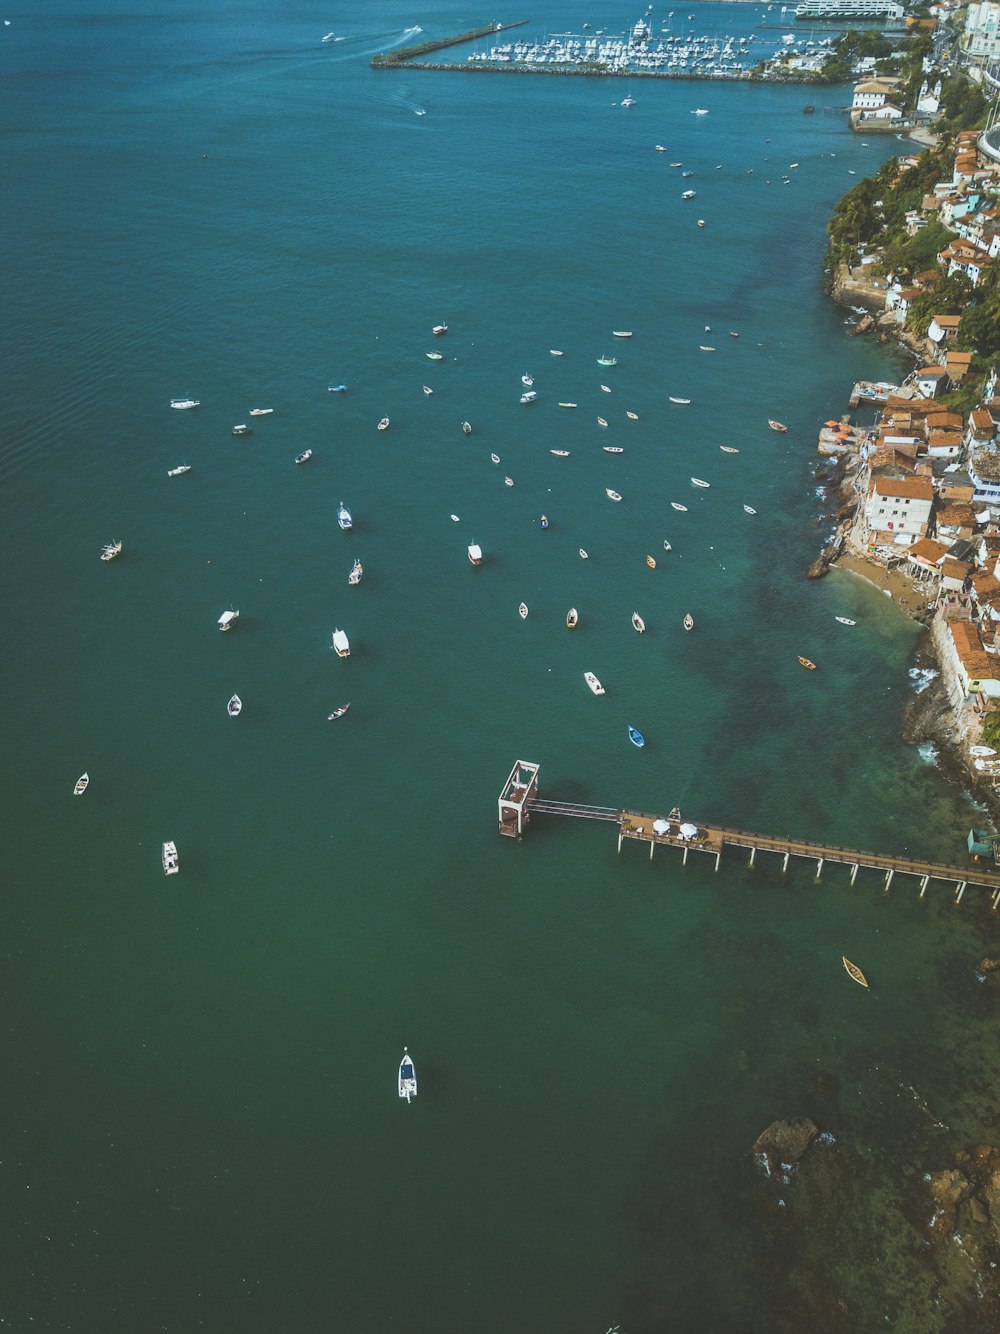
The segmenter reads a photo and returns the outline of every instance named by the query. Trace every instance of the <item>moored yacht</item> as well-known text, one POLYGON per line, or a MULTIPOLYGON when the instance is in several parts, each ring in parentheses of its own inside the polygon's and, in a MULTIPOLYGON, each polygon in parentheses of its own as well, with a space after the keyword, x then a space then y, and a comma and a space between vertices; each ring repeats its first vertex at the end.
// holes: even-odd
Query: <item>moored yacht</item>
POLYGON ((336 628, 332 635, 332 647, 339 657, 344 658, 350 656, 350 646, 348 636, 343 630, 336 628))
POLYGON ((352 528, 353 521, 351 513, 344 503, 338 501, 337 518, 338 524, 341 529, 346 531, 352 528))
POLYGON ((404 1053, 399 1066, 398 1083, 399 1098, 405 1098, 408 1104, 412 1098, 417 1096, 418 1090, 414 1064, 408 1053, 408 1048, 404 1046, 404 1053))
POLYGON ((483 553, 479 544, 473 542, 468 545, 467 552, 470 563, 474 566, 478 566, 482 564, 483 558, 483 553))
POLYGON ((171 408, 179 410, 187 410, 194 409, 200 406, 200 400, 196 400, 188 398, 180 398, 178 399, 171 399, 170 404, 171 408))
POLYGON ((584 674, 585 681, 588 687, 594 695, 599 696, 605 694, 605 689, 595 674, 589 671, 585 671, 584 674))
POLYGON ((108 543, 103 546, 100 559, 106 562, 111 561, 121 554, 123 544, 121 540, 117 540, 108 543))
POLYGON ((224 632, 228 631, 235 626, 239 619, 240 614, 238 610, 230 609, 221 614, 217 622, 219 629, 224 632))
POLYGON ((171 477, 175 476, 182 475, 191 470, 191 465, 182 464, 168 470, 167 475, 171 477))
POLYGON ((179 873, 179 860, 176 845, 173 841, 166 841, 162 844, 161 851, 161 856, 164 873, 168 875, 179 873))
POLYGON ((363 576, 363 567, 360 561, 356 559, 349 574, 348 579, 349 585, 355 586, 360 583, 363 576))

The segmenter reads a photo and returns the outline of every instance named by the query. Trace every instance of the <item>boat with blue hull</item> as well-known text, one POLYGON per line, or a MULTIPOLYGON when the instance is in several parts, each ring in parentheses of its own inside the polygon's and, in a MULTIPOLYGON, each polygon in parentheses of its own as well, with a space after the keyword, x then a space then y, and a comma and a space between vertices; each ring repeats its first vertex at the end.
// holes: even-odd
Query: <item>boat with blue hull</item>
POLYGON ((645 744, 645 740, 642 734, 635 728, 631 724, 628 727, 628 737, 632 744, 639 748, 643 748, 645 744))

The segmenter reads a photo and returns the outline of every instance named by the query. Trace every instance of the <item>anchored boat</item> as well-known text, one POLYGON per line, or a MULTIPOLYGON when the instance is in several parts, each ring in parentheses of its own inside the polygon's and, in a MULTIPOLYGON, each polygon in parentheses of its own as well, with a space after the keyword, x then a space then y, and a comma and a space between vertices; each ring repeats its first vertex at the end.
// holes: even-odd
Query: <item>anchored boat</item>
POLYGON ((76 796, 82 795, 86 790, 90 780, 88 772, 84 772, 75 783, 73 790, 73 795, 76 796))
POLYGON ((412 1098, 417 1096, 418 1090, 414 1064, 408 1053, 408 1048, 404 1047, 404 1054, 399 1066, 398 1085, 399 1098, 405 1098, 408 1104, 412 1098))
POLYGON ((644 747, 645 743, 643 735, 635 728, 631 725, 628 725, 628 736, 630 741, 638 748, 644 747))
POLYGON ((595 696, 599 696, 605 694, 605 689, 595 674, 587 670, 584 674, 585 681, 588 687, 595 696))
POLYGON ((846 971, 853 980, 864 988, 869 989, 869 984, 862 970, 844 956, 842 956, 842 961, 846 971))
POLYGON ((167 841, 162 844, 161 851, 161 857, 164 873, 168 875, 179 873, 179 860, 176 845, 173 841, 167 841))
POLYGON ((238 694, 234 694, 229 700, 227 704, 227 710, 230 717, 236 717, 241 713, 243 705, 241 700, 238 694))

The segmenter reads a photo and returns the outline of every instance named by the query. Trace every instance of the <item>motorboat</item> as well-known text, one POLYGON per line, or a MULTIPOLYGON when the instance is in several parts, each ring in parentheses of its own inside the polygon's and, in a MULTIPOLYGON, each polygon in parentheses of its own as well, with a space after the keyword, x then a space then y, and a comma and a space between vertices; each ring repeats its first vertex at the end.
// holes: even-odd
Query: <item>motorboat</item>
POLYGON ((771 429, 777 432, 783 433, 788 431, 788 427, 779 421, 768 419, 768 424, 771 429))
POLYGON ((297 464, 302 464, 308 461, 313 455, 313 450, 309 448, 296 456, 294 462, 297 464))
POLYGON ((546 515, 542 514, 540 517, 539 522, 540 528, 544 530, 549 527, 549 522, 546 515))
POLYGON ((82 795, 86 790, 90 781, 88 772, 84 772, 78 779, 75 784, 73 790, 73 795, 76 796, 82 795))
POLYGON ((671 396, 667 396, 670 402, 677 405, 689 405, 691 401, 689 398, 671 396))
POLYGON ((668 552, 672 550, 672 545, 669 541, 665 539, 663 545, 664 550, 668 552))
POLYGON ((179 860, 176 845, 173 841, 166 841, 162 844, 161 851, 161 857, 164 873, 168 875, 179 873, 179 860))
POLYGON ((603 366, 613 366, 617 365, 617 358, 603 356, 597 359, 597 364, 603 366))
POLYGON ((227 704, 227 710, 230 717, 237 717, 243 709, 242 701, 238 695, 234 694, 229 700, 227 704))
POLYGON ((606 487, 606 494, 612 501, 619 502, 622 500, 622 496, 614 490, 606 487))
POLYGON ((408 1104, 412 1098, 417 1096, 418 1090, 414 1064, 408 1053, 408 1048, 404 1047, 404 1053, 399 1067, 398 1084, 399 1098, 405 1098, 408 1104))
POLYGON ((576 607, 571 607, 566 614, 566 627, 571 630, 576 628, 579 621, 579 615, 576 607))
POLYGON ((424 394, 428 396, 432 395, 434 391, 431 387, 427 385, 423 385, 422 388, 424 394))
POLYGON ((602 384, 598 387, 600 387, 601 391, 610 394, 612 391, 612 387, 602 384))
POLYGON ((562 350, 550 349, 550 355, 555 356, 563 356, 562 350))
POLYGON ((688 612, 684 615, 682 623, 685 631, 691 631, 694 627, 694 619, 690 612, 688 612))
POLYGON ((644 620, 637 611, 633 611, 631 618, 631 623, 634 630, 640 634, 644 633, 646 628, 644 620))
POLYGON ((390 424, 390 420, 387 416, 378 421, 377 428, 379 431, 383 431, 387 430, 390 424))
POLYGON ((530 388, 534 383, 533 375, 526 373, 521 375, 521 383, 530 388))
POLYGON ((632 411, 626 409, 626 415, 628 419, 633 420, 639 420, 638 415, 632 411))
POLYGON ((273 414, 274 410, 273 408, 256 408, 249 411, 249 416, 256 417, 273 414))
POLYGON ((340 384, 338 385, 328 385, 328 393, 343 393, 347 391, 347 384, 340 384))
POLYGON ((654 150, 661 153, 665 153, 667 151, 666 147, 658 144, 654 145, 654 150))
POLYGON ((221 631, 227 632, 235 626, 239 619, 240 614, 238 610, 230 609, 221 614, 217 621, 218 626, 221 631))
POLYGON ((603 417, 597 416, 597 423, 602 427, 606 428, 608 423, 603 417))
POLYGON ((200 400, 196 400, 189 398, 170 399, 170 408, 178 410, 187 410, 194 409, 200 406, 200 400))
POLYGON ((460 522, 460 517, 456 514, 452 513, 450 516, 451 521, 456 523, 460 522))
POLYGON ((694 477, 691 477, 691 483, 695 486, 704 489, 709 489, 710 485, 707 481, 694 477))
POLYGON ((338 502, 337 517, 338 524, 341 529, 346 531, 351 529, 353 522, 351 512, 342 501, 338 502))
POLYGON ((699 350, 709 353, 714 353, 717 349, 711 345, 699 345, 699 350))
POLYGON ((427 358, 436 361, 440 361, 444 359, 443 354, 436 352, 429 352, 425 354, 427 358))
POLYGON ((505 476, 504 481, 506 486, 513 487, 514 483, 513 479, 509 476, 505 476))
POLYGON ((559 402, 557 407, 564 409, 576 409, 578 405, 574 402, 559 402))
POLYGON ((472 434, 472 428, 471 424, 467 421, 463 421, 461 424, 463 433, 467 436, 472 434))
POLYGON ((699 116, 703 116, 709 114, 709 109, 695 108, 691 114, 699 116))
POLYGON ((681 196, 682 200, 690 200, 694 198, 696 194, 695 190, 690 189, 683 192, 681 196))
POLYGON ((632 337, 633 335, 632 331, 612 330, 612 336, 623 339, 632 337))
POLYGON ((648 568, 655 571, 656 565, 656 560, 651 554, 647 554, 645 559, 648 568))
POLYGON ((345 658, 350 656, 350 646, 347 634, 339 628, 335 628, 332 637, 332 647, 339 657, 345 658))
POLYGON ((725 445, 720 445, 720 450, 728 454, 737 454, 741 451, 736 447, 725 445))
POLYGON ((526 392, 520 396, 520 404, 528 404, 537 400, 537 392, 532 390, 526 392))
POLYGON ((448 324, 439 324, 432 327, 432 334, 438 336, 445 334, 448 330, 448 324))
POLYGON ((495 453, 491 453, 490 457, 492 462, 496 465, 501 462, 500 457, 495 453))
POLYGON ((580 547, 579 552, 580 558, 585 560, 590 558, 586 550, 580 547))
POLYGON ((560 457, 566 457, 570 456, 570 451, 562 449, 549 449, 550 454, 560 457))
POLYGON ((356 559, 353 564, 348 577, 348 581, 349 585, 354 586, 358 585, 361 581, 364 572, 363 567, 360 561, 356 559))
POLYGON ((121 553, 123 544, 121 540, 117 540, 108 543, 103 546, 100 559, 106 562, 116 559, 121 553))
POLYGON ((688 507, 684 505, 679 502, 671 501, 671 507, 675 510, 681 512, 687 512, 688 507))
POLYGON ((849 626, 856 626, 856 620, 841 616, 836 616, 835 620, 842 624, 849 626))
POLYGON ((327 720, 330 721, 336 720, 343 716, 347 712, 350 707, 350 703, 337 707, 328 717, 327 720))
POLYGON ((630 741, 638 748, 644 747, 645 743, 643 735, 635 728, 631 725, 628 725, 628 736, 630 741))
POLYGON ((739 339, 740 335, 738 331, 730 331, 730 337, 739 339))
MULTIPOLYGON (((997 754, 997 749, 982 745, 974 745, 970 747, 970 754, 974 756, 983 758, 993 756, 997 754)), ((88 776, 84 775, 80 781, 85 780, 88 776)))
POLYGON ((474 542, 469 544, 467 550, 470 563, 474 566, 478 566, 482 564, 483 558, 483 553, 480 545, 474 542))
POLYGON ((869 989, 869 984, 862 970, 844 956, 842 956, 842 963, 849 976, 857 983, 864 988, 869 989))
POLYGON ((699 218, 697 221, 697 226, 700 228, 704 228, 706 224, 704 218, 699 218))
POLYGON ((247 423, 235 425, 232 429, 232 435, 236 437, 244 437, 252 434, 252 429, 247 423))
POLYGON ((585 681, 588 687, 595 696, 599 696, 605 694, 605 689, 594 673, 587 671, 583 673, 585 681))
POLYGON ((758 512, 754 508, 744 504, 743 507, 744 512, 750 515, 754 515, 758 512))
POLYGON ((629 96, 627 96, 620 101, 620 106, 624 108, 628 108, 635 105, 635 99, 629 96))
POLYGON ((816 664, 807 658, 799 656, 798 661, 801 666, 806 669, 812 671, 816 671, 816 664))
POLYGON ((603 451, 613 454, 619 454, 624 452, 623 447, 617 446, 602 446, 603 451))
POLYGON ((518 613, 522 619, 526 619, 528 615, 528 606, 523 602, 521 602, 518 607, 518 613))
POLYGON ((170 477, 181 475, 190 471, 191 469, 191 465, 179 465, 167 471, 167 475, 170 477))

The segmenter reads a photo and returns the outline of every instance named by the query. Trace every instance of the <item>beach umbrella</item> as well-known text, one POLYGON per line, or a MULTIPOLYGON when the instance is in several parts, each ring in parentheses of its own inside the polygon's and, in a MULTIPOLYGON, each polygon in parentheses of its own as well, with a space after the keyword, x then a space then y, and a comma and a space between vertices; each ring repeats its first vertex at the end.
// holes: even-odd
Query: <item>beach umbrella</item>
POLYGON ((686 822, 680 825, 680 832, 683 838, 690 838, 695 836, 698 832, 697 826, 694 823, 686 822))
POLYGON ((836 420, 830 420, 825 422, 825 426, 832 428, 840 426, 842 424, 836 420))
POLYGON ((653 822, 652 827, 653 832, 657 834, 664 834, 668 832, 669 828, 669 822, 663 818, 659 818, 653 822))

